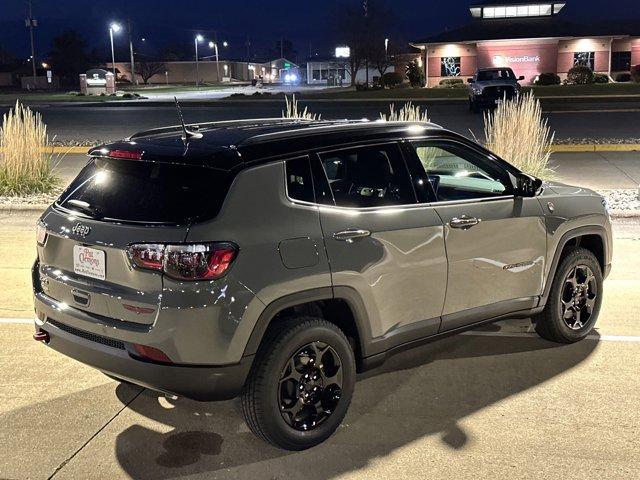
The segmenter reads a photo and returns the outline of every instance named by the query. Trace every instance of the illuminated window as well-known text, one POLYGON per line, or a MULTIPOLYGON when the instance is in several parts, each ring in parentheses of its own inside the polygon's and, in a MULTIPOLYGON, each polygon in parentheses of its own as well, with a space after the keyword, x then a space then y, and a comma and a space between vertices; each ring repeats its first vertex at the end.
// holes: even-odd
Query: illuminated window
POLYGON ((472 15, 472 17, 477 18, 481 17, 481 13, 482 9, 478 7, 473 7, 469 9, 472 15))
MULTIPOLYGON (((482 10, 482 14, 483 18, 506 18, 521 17, 544 16, 549 16, 560 11, 564 4, 533 4, 531 5, 509 6, 502 6, 484 7, 482 10)), ((476 16, 476 15, 472 10, 472 15, 476 16)))
POLYGON ((560 3, 558 4, 554 4, 553 9, 553 13, 554 15, 559 13, 565 5, 564 3, 560 3))
POLYGON ((595 52, 574 52, 574 66, 588 66, 592 70, 594 70, 595 62, 595 52))
POLYGON ((460 76, 461 72, 461 57, 442 57, 441 62, 441 76, 446 77, 455 77, 460 76))

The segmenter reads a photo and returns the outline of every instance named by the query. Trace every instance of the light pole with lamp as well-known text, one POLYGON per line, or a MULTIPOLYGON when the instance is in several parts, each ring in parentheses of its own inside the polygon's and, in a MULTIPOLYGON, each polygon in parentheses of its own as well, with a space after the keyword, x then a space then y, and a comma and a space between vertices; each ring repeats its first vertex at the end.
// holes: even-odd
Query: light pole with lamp
POLYGON ((195 49, 195 53, 196 75, 196 86, 199 87, 199 74, 198 53, 198 43, 202 42, 204 39, 202 35, 198 34, 195 38, 194 41, 195 49))
MULTIPOLYGON (((208 47, 214 49, 214 50, 216 61, 217 81, 220 82, 219 58, 219 52, 217 42, 213 41, 210 41, 208 45, 210 46, 208 47)), ((225 41, 223 43, 223 47, 228 47, 228 43, 229 42, 225 41)))
POLYGON ((114 32, 117 33, 121 30, 121 26, 115 22, 110 24, 109 29, 111 49, 112 59, 112 67, 114 78, 114 83, 117 79, 116 74, 115 60, 114 47, 114 41, 113 36, 114 32))
POLYGON ((389 39, 387 38, 386 37, 384 42, 385 48, 385 59, 389 58, 388 57, 388 49, 389 39))

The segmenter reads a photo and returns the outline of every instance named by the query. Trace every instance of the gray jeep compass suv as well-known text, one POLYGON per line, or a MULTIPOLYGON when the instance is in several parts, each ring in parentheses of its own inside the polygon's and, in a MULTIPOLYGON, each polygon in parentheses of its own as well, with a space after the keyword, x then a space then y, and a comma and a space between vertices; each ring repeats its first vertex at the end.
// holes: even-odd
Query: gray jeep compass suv
POLYGON ((505 317, 532 317, 537 332, 545 339, 567 343, 582 340, 594 327, 602 301, 603 279, 610 267, 612 238, 609 217, 602 198, 588 189, 544 182, 526 175, 480 146, 433 124, 287 120, 278 119, 222 122, 152 130, 91 150, 86 167, 38 221, 38 256, 33 271, 36 318, 35 339, 114 378, 164 392, 205 401, 241 397, 245 419, 254 434, 284 449, 301 450, 326 440, 343 420, 352 396, 357 373, 378 365, 394 352, 505 317))

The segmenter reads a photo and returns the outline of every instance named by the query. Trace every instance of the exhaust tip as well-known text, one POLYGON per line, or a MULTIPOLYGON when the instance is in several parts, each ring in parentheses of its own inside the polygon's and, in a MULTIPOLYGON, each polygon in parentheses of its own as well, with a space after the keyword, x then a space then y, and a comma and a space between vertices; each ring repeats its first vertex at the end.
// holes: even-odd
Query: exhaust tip
POLYGON ((45 343, 49 343, 50 339, 49 333, 41 329, 38 329, 33 335, 33 339, 37 341, 45 343))

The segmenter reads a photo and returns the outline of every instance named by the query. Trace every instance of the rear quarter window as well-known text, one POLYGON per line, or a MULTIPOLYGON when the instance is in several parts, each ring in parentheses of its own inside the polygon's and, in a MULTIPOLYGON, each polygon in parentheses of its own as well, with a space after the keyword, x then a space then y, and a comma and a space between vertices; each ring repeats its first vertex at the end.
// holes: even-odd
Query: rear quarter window
POLYGON ((96 219, 140 223, 184 224, 199 220, 211 219, 218 214, 230 187, 233 177, 231 173, 202 166, 111 159, 93 158, 83 169, 58 200, 57 204, 62 207, 96 219))

